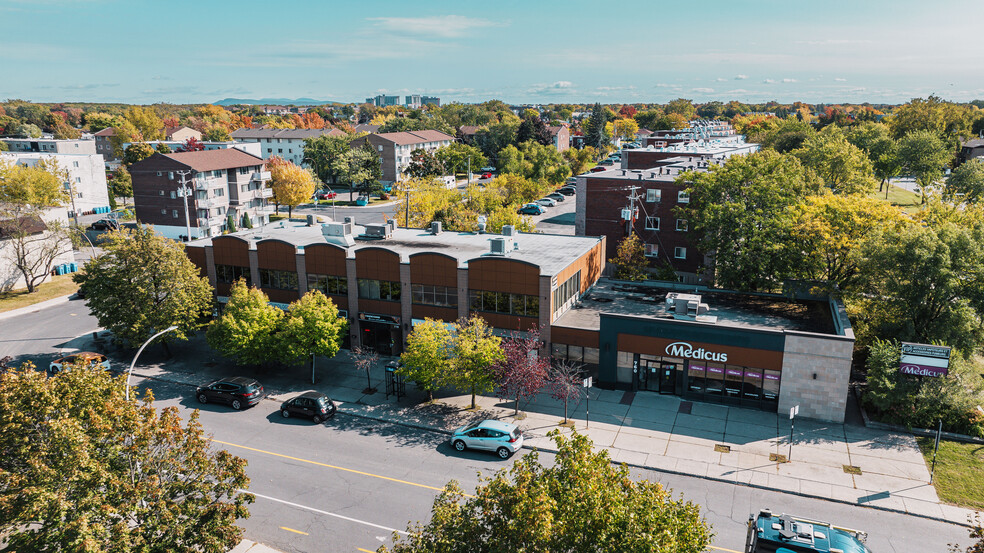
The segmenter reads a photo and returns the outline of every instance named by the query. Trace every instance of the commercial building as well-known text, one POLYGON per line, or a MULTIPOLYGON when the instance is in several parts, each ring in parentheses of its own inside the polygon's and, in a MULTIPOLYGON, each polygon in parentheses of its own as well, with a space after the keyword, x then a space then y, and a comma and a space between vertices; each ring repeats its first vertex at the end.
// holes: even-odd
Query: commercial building
POLYGON ((399 105, 400 96, 396 95, 378 95, 374 97, 366 98, 366 103, 373 105, 377 107, 394 106, 399 105))
POLYGON ((109 212, 110 206, 104 160, 102 155, 96 154, 13 152, 0 152, 0 159, 20 165, 33 167, 43 160, 56 163, 59 168, 67 172, 68 180, 65 187, 71 189, 72 196, 66 207, 68 217, 72 218, 76 215, 85 215, 97 213, 109 212))
POLYGON ((482 316, 500 337, 539 326, 544 354, 582 364, 601 387, 678 395, 685 398, 776 411, 799 405, 801 416, 840 422, 844 417, 854 337, 842 304, 826 296, 813 296, 791 287, 785 295, 747 294, 682 285, 659 286, 601 279, 605 266, 605 238, 516 233, 504 226, 503 235, 397 228, 394 223, 358 226, 346 221, 312 225, 282 221, 267 226, 189 243, 186 253, 213 285, 220 302, 227 301, 232 283, 241 278, 262 290, 281 308, 313 288, 326 293, 350 322, 350 344, 373 348, 385 354, 400 354, 412 328, 428 317, 449 322, 474 315, 482 316))
POLYGON ((423 105, 434 105, 440 108, 440 97, 423 96, 421 100, 423 105))
POLYGON ((255 143, 260 145, 261 150, 257 155, 267 160, 275 156, 292 162, 297 165, 304 165, 304 143, 305 139, 323 136, 347 136, 344 132, 335 128, 329 129, 237 129, 231 133, 232 138, 238 143, 255 143))
POLYGON ((536 325, 542 328, 541 339, 550 342, 550 324, 572 306, 578 295, 587 290, 599 277, 604 267, 604 238, 515 233, 507 226, 502 235, 397 228, 392 220, 385 224, 358 226, 348 223, 310 225, 280 221, 272 225, 189 243, 186 252, 213 284, 221 301, 228 296, 231 284, 240 277, 259 287, 275 302, 287 304, 314 288, 326 294, 351 321, 351 344, 375 348, 385 353, 399 354, 412 327, 428 317, 450 321, 478 313, 502 335, 512 331, 525 331, 536 325))
POLYGON ((157 153, 131 166, 136 216, 141 223, 152 224, 160 235, 175 239, 194 239, 219 235, 228 228, 227 221, 230 215, 238 228, 247 216, 254 227, 268 222, 273 209, 269 203, 273 191, 265 185, 271 174, 266 170, 262 159, 235 148, 167 154, 157 153))
POLYGON ((363 145, 367 141, 379 154, 381 161, 382 176, 380 180, 385 183, 393 183, 404 178, 403 172, 410 163, 412 150, 422 149, 430 153, 447 146, 454 142, 455 138, 438 131, 430 130, 373 134, 352 141, 350 146, 355 147, 363 145))
POLYGON ((10 152, 19 153, 25 152, 71 154, 97 154, 95 139, 65 139, 43 138, 4 138, 2 139, 8 146, 10 152))
POLYGON ((412 95, 405 95, 405 106, 409 108, 415 109, 419 109, 422 105, 422 97, 418 94, 412 95))

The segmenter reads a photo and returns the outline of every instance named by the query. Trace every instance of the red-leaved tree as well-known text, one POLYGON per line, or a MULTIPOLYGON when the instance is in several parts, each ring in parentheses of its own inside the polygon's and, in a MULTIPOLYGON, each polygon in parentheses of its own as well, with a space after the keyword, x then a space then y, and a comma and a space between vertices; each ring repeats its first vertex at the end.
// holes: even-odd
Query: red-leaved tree
POLYGON ((555 359, 550 370, 548 384, 552 398, 564 402, 564 424, 568 423, 568 405, 571 400, 578 399, 586 392, 583 383, 582 364, 565 359, 555 359))
POLYGON ((534 396, 546 384, 549 373, 549 360, 539 355, 540 337, 539 328, 535 326, 524 336, 515 331, 501 343, 505 359, 494 367, 495 377, 500 399, 515 399, 515 415, 519 413, 518 407, 520 400, 534 396))
POLYGON ((191 137, 186 140, 184 144, 178 148, 177 152, 184 152, 203 151, 205 148, 204 144, 195 137, 191 137))

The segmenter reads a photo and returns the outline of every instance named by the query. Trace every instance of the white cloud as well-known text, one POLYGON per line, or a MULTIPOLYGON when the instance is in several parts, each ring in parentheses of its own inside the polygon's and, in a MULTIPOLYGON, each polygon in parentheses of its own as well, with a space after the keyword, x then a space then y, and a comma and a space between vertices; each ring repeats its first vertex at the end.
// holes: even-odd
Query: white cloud
POLYGON ((735 89, 727 91, 728 94, 746 94, 750 93, 750 91, 745 89, 735 89))
POLYGON ((735 80, 744 80, 750 78, 746 75, 740 74, 734 77, 735 80))
POLYGON ((790 78, 786 78, 782 79, 783 84, 784 83, 796 83, 797 81, 796 79, 790 78))
POLYGON ((834 78, 834 81, 841 82, 845 82, 848 80, 844 78, 834 78))
POLYGON ((366 19, 373 23, 376 28, 389 32, 418 35, 434 38, 457 38, 465 36, 473 29, 498 25, 490 20, 456 15, 445 15, 443 16, 436 16, 413 18, 387 17, 370 18, 366 19))
POLYGON ((569 81, 555 81, 554 83, 548 84, 537 83, 530 86, 526 92, 530 94, 569 94, 577 92, 573 87, 573 83, 569 81))
POLYGON ((729 79, 719 77, 714 80, 717 82, 727 82, 728 80, 729 79))
POLYGON ((764 78, 763 83, 768 84, 773 84, 777 82, 776 80, 772 79, 765 79, 764 78))
POLYGON ((827 39, 823 40, 803 41, 795 41, 796 44, 815 45, 847 45, 868 44, 872 44, 873 40, 857 39, 827 39))
POLYGON ((710 88, 702 87, 698 87, 700 88, 694 88, 693 87, 692 92, 702 93, 707 94, 714 93, 714 89, 710 88))
POLYGON ((596 88, 597 91, 609 92, 610 91, 635 90, 636 88, 633 84, 628 86, 601 86, 596 88))

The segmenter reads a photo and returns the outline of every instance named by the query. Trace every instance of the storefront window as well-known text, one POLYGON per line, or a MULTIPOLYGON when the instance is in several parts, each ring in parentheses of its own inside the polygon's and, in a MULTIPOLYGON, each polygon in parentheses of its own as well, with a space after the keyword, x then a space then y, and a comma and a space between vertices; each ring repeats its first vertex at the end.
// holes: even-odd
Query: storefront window
POLYGON ((766 370, 765 369, 762 390, 762 399, 769 401, 778 401, 779 390, 780 386, 780 371, 766 370))
POLYGON ((744 379, 742 391, 743 397, 756 400, 761 399, 762 385, 762 371, 759 369, 745 369, 744 374, 744 379))
POLYGON ((599 360, 599 348, 594 348, 584 347, 584 363, 590 365, 598 365, 600 361, 599 360))
POLYGON ((706 393, 710 395, 722 395, 724 388, 724 366, 716 363, 707 363, 706 380, 706 393))
POLYGON ((583 363, 583 347, 579 346, 570 345, 568 348, 568 359, 573 362, 579 363, 583 363))
POLYGON ((742 367, 728 366, 725 371, 725 392, 728 397, 741 397, 743 373, 742 367))
POLYGON ((705 378, 706 366, 697 364, 693 362, 690 363, 688 374, 688 384, 690 392, 701 393, 705 390, 705 378))
POLYGON ((551 343, 551 354, 553 358, 560 359, 566 359, 567 351, 567 345, 565 344, 551 343))

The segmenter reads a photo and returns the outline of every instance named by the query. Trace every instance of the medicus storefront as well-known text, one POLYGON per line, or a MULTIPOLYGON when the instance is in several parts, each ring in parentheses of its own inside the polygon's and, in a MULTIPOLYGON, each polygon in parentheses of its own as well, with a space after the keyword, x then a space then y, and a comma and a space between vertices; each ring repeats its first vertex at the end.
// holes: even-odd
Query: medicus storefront
POLYGON ((594 342, 587 335, 596 328, 598 360, 594 370, 599 386, 680 396, 689 399, 771 411, 784 411, 799 404, 801 416, 836 422, 844 420, 854 338, 842 305, 828 297, 805 296, 800 298, 765 294, 743 294, 717 290, 695 290, 691 286, 687 292, 653 286, 602 280, 581 299, 580 305, 556 321, 550 330, 553 341, 594 342))

